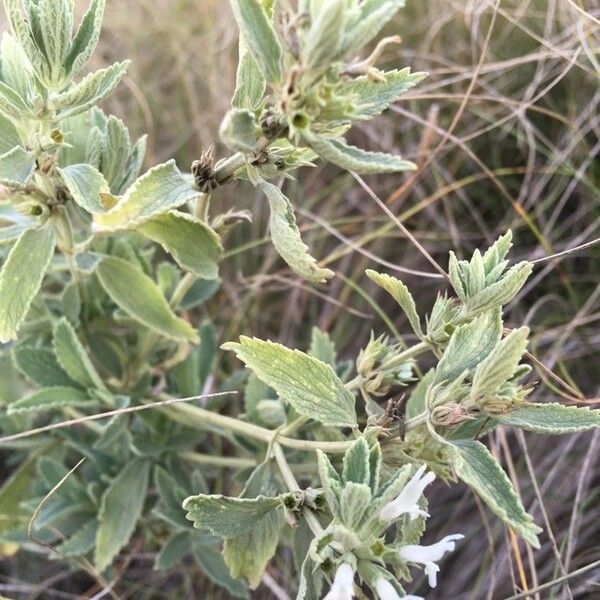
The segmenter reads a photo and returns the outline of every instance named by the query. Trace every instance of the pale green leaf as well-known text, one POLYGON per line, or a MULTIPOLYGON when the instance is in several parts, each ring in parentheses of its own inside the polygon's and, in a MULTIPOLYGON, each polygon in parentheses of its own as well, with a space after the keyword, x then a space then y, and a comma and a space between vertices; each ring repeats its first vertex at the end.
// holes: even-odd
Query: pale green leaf
POLYGON ((255 109, 260 103, 263 97, 266 85, 264 78, 248 48, 242 36, 240 36, 239 45, 239 59, 236 76, 236 86, 232 101, 232 107, 241 108, 255 109))
POLYGON ((19 134, 14 124, 11 119, 0 113, 0 154, 3 155, 14 149, 16 147, 21 143, 19 134))
POLYGON ((76 385, 59 364, 53 351, 41 348, 26 346, 19 346, 13 350, 13 357, 15 364, 21 373, 22 373, 30 380, 41 387, 46 387, 63 386, 72 387, 76 385))
POLYGON ((371 152, 347 144, 343 139, 320 136, 308 131, 303 131, 302 135, 307 144, 322 158, 336 165, 341 168, 361 174, 391 173, 405 171, 411 171, 416 169, 416 165, 409 161, 404 160, 400 157, 379 152, 371 152))
POLYGON ((356 427, 355 397, 343 384, 330 366, 297 350, 293 350, 272 342, 242 336, 239 343, 224 344, 223 348, 234 352, 259 378, 276 391, 279 397, 288 403, 299 413, 327 425, 341 427, 345 426, 356 427))
POLYGON ((282 77, 282 48, 274 29, 270 18, 259 0, 230 0, 236 21, 252 55, 265 79, 271 83, 277 83, 282 77))
POLYGON ((32 153, 28 152, 19 146, 17 146, 0 157, 0 184, 10 187, 20 189, 25 187, 31 180, 36 168, 36 160, 32 153))
POLYGON ((44 51, 52 77, 53 82, 59 82, 64 80, 65 70, 63 64, 70 47, 73 22, 73 16, 69 0, 37 0, 40 8, 40 20, 44 51))
POLYGON ((316 260, 308 252, 308 248, 301 239, 300 232, 297 226, 293 208, 290 202, 277 186, 263 181, 261 188, 268 198, 271 212, 270 219, 270 231, 273 244, 279 254, 293 270, 307 280, 315 282, 322 282, 335 275, 331 270, 318 267, 316 260))
POLYGON ((91 388, 104 389, 105 387, 101 379, 93 365, 85 349, 79 339, 73 327, 64 316, 55 324, 53 342, 57 360, 66 373, 75 381, 87 388, 91 388))
POLYGON ((0 52, 2 75, 2 80, 17 92, 21 98, 28 98, 30 93, 33 80, 33 74, 29 60, 25 52, 22 47, 13 36, 5 32, 2 37, 1 49, 0 52))
POLYGON ((92 0, 86 12, 74 37, 68 54, 64 62, 65 67, 71 75, 77 74, 88 62, 97 44, 99 38, 105 7, 105 0, 92 0))
POLYGON ((59 545, 56 550, 62 557, 77 557, 84 556, 94 548, 98 521, 94 517, 82 526, 71 536, 59 545))
POLYGON ((42 389, 35 392, 10 404, 8 408, 8 414, 30 413, 51 410, 68 406, 88 406, 94 403, 85 392, 74 388, 57 386, 42 389))
POLYGON ((205 222, 188 214, 177 211, 171 211, 165 214, 153 218, 138 226, 137 230, 154 241, 160 243, 166 251, 170 253, 181 267, 205 279, 218 279, 218 263, 222 256, 223 250, 219 237, 205 222))
POLYGON ((369 447, 365 439, 361 437, 356 440, 345 453, 343 459, 343 465, 342 480, 344 484, 351 482, 369 484, 371 479, 370 468, 370 454, 369 447))
POLYGON ((234 108, 225 115, 220 127, 220 138, 231 150, 247 153, 255 151, 258 147, 258 142, 262 132, 253 113, 248 109, 234 108))
POLYGON ((504 471, 484 445, 476 441, 469 440, 452 442, 457 451, 455 465, 457 476, 474 490, 484 501, 494 513, 498 516, 514 531, 534 547, 539 548, 538 534, 543 530, 533 523, 533 519, 525 510, 518 495, 504 471))
POLYGON ((381 274, 371 270, 367 270, 366 273, 369 278, 389 293, 400 306, 406 315, 413 330, 419 338, 423 338, 424 334, 422 330, 420 320, 414 300, 406 285, 398 279, 386 274, 381 274))
POLYGON ((340 58, 340 53, 347 12, 347 0, 330 0, 321 4, 316 14, 312 16, 312 21, 309 29, 303 37, 302 58, 307 68, 313 70, 328 69, 332 62, 340 58))
POLYGON ((372 495, 369 485, 363 483, 349 482, 344 485, 340 497, 340 517, 344 524, 350 529, 356 529, 360 524, 365 513, 370 507, 372 495))
POLYGON ((197 341, 197 334, 191 325, 175 315, 158 286, 154 281, 134 265, 120 258, 112 257, 104 257, 97 266, 95 271, 102 286, 116 304, 135 320, 166 337, 180 341, 197 341))
POLYGON ((96 214, 106 212, 106 208, 102 202, 101 194, 107 194, 110 192, 108 184, 102 174, 92 166, 87 164, 74 164, 58 170, 58 171, 74 201, 82 208, 90 214, 96 214))
POLYGON ((406 419, 411 419, 423 413, 426 409, 425 400, 427 391, 434 379, 435 373, 435 369, 430 369, 417 384, 412 391, 406 404, 406 411, 405 413, 406 419))
POLYGON ((164 544, 157 555, 154 564, 154 569, 159 571, 170 569, 182 563, 186 555, 190 554, 191 550, 190 531, 181 531, 173 534, 164 544))
POLYGON ((310 348, 308 352, 309 355, 335 368, 337 363, 337 353, 335 344, 328 333, 322 330, 317 327, 313 327, 311 335, 311 341, 310 348))
POLYGON ((102 496, 98 517, 99 524, 97 529, 94 562, 99 572, 104 571, 112 562, 114 558, 129 541, 135 529, 136 524, 142 513, 147 492, 150 466, 150 462, 143 458, 133 458, 110 484, 102 496))
POLYGON ((588 407, 581 407, 567 406, 557 403, 542 403, 538 404, 525 404, 503 415, 495 415, 495 419, 503 424, 538 433, 555 435, 589 430, 600 427, 600 410, 592 410, 588 407))
POLYGON ((21 235, 11 250, 0 272, 0 303, 2 307, 0 314, 0 342, 5 342, 16 339, 20 327, 25 318, 33 300, 41 286, 43 278, 54 252, 56 238, 54 230, 49 223, 36 229, 29 229, 21 235))
POLYGON ((152 168, 139 178, 129 189, 114 208, 108 212, 96 215, 94 221, 96 231, 115 231, 121 229, 134 228, 156 216, 163 214, 192 200, 198 196, 198 192, 193 189, 190 183, 176 167, 174 160, 165 163, 152 168))
POLYGON ((6 115, 20 119, 24 117, 29 118, 32 116, 32 110, 24 99, 20 96, 18 92, 5 83, 4 81, 0 80, 0 111, 6 115))

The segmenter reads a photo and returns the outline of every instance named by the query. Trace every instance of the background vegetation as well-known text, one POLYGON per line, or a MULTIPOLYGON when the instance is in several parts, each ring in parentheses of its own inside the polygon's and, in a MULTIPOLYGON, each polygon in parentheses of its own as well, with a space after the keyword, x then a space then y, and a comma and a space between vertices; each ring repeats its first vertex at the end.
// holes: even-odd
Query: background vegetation
MULTIPOLYGON (((449 248, 464 258, 476 247, 485 247, 509 227, 515 234, 515 258, 537 261, 533 276, 508 311, 507 325, 532 327, 530 350, 539 362, 537 377, 547 383, 532 399, 600 402, 598 372, 600 368, 600 246, 593 243, 600 228, 600 52, 600 6, 592 0, 438 0, 412 1, 389 29, 402 34, 403 45, 389 47, 381 66, 406 65, 431 75, 385 115, 366 128, 353 130, 354 141, 364 147, 399 153, 422 166, 416 174, 367 178, 368 184, 433 257, 444 264, 449 248)), ((306 348, 313 323, 330 332, 343 356, 352 356, 368 339, 372 327, 407 330, 406 323, 385 293, 366 283, 365 268, 399 271, 422 307, 432 305, 439 282, 422 274, 432 268, 390 218, 351 176, 329 167, 305 171, 287 188, 295 200, 302 232, 310 247, 337 276, 325 287, 309 286, 288 271, 264 239, 266 207, 249 185, 224 187, 215 201, 253 212, 254 220, 234 229, 226 242, 228 257, 221 266, 222 288, 202 309, 217 327, 220 342, 235 339, 242 334, 274 339, 288 346, 306 348), (398 315, 392 322, 378 322, 383 314, 398 315), (358 283, 371 293, 358 292, 358 283)), ((492 447, 523 494, 525 506, 540 524, 549 524, 554 538, 545 537, 542 549, 532 554, 485 511, 470 492, 436 483, 430 495, 437 508, 427 530, 437 537, 460 530, 469 538, 445 562, 443 584, 427 598, 507 598, 517 586, 529 588, 599 560, 600 518, 600 432, 553 438, 499 433, 492 438, 492 447)), ((149 133, 148 166, 175 156, 184 171, 215 140, 233 88, 237 37, 227 2, 178 0, 109 0, 104 30, 95 59, 98 67, 128 56, 134 60, 124 84, 106 108, 124 119, 133 133, 149 133)), ((58 561, 49 569, 44 548, 1 561, 0 592, 12 598, 100 598, 94 582, 58 561)), ((131 554, 114 586, 119 598, 225 598, 224 593, 211 588, 191 565, 156 574, 152 570, 153 554, 141 538, 130 546, 131 554)), ((600 565, 570 580, 570 591, 560 587, 531 597, 600 598, 600 565)), ((255 598, 285 598, 285 560, 269 571, 272 581, 257 590, 255 598)), ((231 359, 223 354, 204 390, 209 392, 231 372, 231 359)), ((4 452, 3 477, 12 467, 4 452)), ((236 412, 234 398, 222 410, 236 412)))

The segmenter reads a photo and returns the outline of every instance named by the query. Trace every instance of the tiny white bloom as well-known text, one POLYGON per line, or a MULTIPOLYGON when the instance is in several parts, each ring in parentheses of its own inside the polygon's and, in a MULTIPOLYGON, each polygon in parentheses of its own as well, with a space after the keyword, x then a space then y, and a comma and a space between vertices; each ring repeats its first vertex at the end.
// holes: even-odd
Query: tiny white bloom
POLYGON ((424 600, 424 598, 423 597, 409 594, 403 597, 402 600, 424 600))
POLYGON ((435 474, 432 471, 425 474, 426 465, 423 465, 403 488, 396 499, 384 506, 380 512, 380 517, 384 520, 389 521, 393 521, 403 514, 408 513, 412 521, 419 516, 424 516, 428 518, 429 514, 419 508, 418 502, 426 486, 430 484, 435 478, 435 474))
POLYGON ((385 578, 381 577, 376 582, 376 591, 378 595, 380 600, 400 600, 400 597, 391 583, 385 578))
POLYGON ((399 553, 402 559, 408 562, 424 564, 424 570, 428 577, 429 584, 432 588, 437 586, 437 575, 439 568, 436 563, 448 552, 454 551, 455 547, 455 541, 463 538, 463 534, 456 534, 447 536, 435 544, 427 546, 413 545, 407 545, 400 548, 399 553))
POLYGON ((336 571, 332 585, 328 593, 323 600, 351 600, 354 596, 354 570, 348 563, 341 563, 336 571))

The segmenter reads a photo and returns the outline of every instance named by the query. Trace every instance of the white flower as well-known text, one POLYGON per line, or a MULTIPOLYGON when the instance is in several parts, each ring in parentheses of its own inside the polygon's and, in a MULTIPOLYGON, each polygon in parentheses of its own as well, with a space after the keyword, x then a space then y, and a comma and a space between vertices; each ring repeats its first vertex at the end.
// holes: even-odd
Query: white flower
POLYGON ((403 488, 396 499, 384 506, 380 512, 380 518, 387 521, 393 521, 403 514, 408 513, 412 521, 419 516, 424 516, 428 518, 429 514, 419 508, 418 502, 426 486, 430 484, 435 478, 435 474, 431 472, 425 474, 426 465, 423 465, 403 488))
POLYGON ((376 581, 376 590, 380 600, 400 600, 400 596, 398 594, 396 590, 390 582, 382 577, 376 581))
POLYGON ((322 600, 351 600, 354 596, 354 570, 348 563, 342 563, 338 567, 331 587, 327 595, 322 600))
POLYGON ((413 545, 407 545, 400 548, 399 553, 401 558, 408 562, 424 564, 424 570, 428 577, 429 584, 433 589, 437 584, 437 574, 440 569, 436 563, 448 552, 454 551, 455 547, 455 541, 465 537, 461 534, 456 534, 447 536, 435 544, 427 546, 413 545))

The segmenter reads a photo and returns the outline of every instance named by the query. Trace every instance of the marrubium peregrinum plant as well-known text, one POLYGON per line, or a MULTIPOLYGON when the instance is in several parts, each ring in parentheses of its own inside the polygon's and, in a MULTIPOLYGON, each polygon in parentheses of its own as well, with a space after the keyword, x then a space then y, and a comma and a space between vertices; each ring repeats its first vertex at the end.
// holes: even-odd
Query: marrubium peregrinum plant
POLYGON ((0 274, 0 353, 3 445, 13 452, 14 473, 0 490, 2 553, 38 544, 105 585, 128 563, 119 556, 133 540, 156 551, 155 569, 168 569, 193 558, 193 569, 235 597, 245 598, 259 585, 271 560, 288 577, 287 586, 299 599, 373 597, 385 600, 405 597, 411 575, 421 568, 433 588, 444 554, 453 550, 461 532, 427 545, 420 544, 429 510, 424 492, 435 476, 447 483, 465 481, 515 534, 537 547, 539 532, 506 475, 482 441, 499 424, 555 435, 599 426, 598 411, 527 401, 532 382, 524 357, 529 330, 504 328, 502 308, 514 298, 532 270, 528 262, 509 266, 510 233, 466 263, 450 255, 449 284, 425 318, 402 281, 369 270, 367 276, 394 296, 419 341, 414 345, 376 334, 352 361, 340 361, 330 336, 316 329, 307 353, 251 337, 227 344, 251 372, 212 373, 217 352, 217 329, 196 310, 219 291, 218 264, 224 251, 220 237, 241 213, 214 214, 210 200, 221 184, 244 178, 262 190, 271 210, 270 230, 274 245, 289 266, 307 280, 319 282, 333 275, 314 261, 301 239, 291 203, 275 183, 320 158, 357 173, 390 173, 415 168, 401 158, 351 147, 343 137, 353 123, 375 117, 423 77, 406 70, 379 72, 374 63, 383 47, 397 38, 375 39, 403 3, 399 0, 302 0, 293 14, 267 0, 231 0, 241 34, 237 87, 220 135, 233 154, 216 162, 207 149, 186 176, 170 161, 141 174, 146 138, 132 142, 125 124, 97 108, 125 76, 126 61, 84 76, 83 71, 98 41, 105 2, 94 0, 76 28, 70 0, 4 0, 11 31, 2 40, 0 94, 0 238, 3 259, 0 274), (246 379, 243 414, 221 415, 222 397, 207 398, 205 407, 172 403, 216 389, 228 392, 246 379), (407 402, 382 400, 405 390, 407 402), (421 358, 436 365, 422 375, 421 358), (295 561, 280 559, 290 547, 295 561), (373 54, 363 51, 375 41, 373 54))

